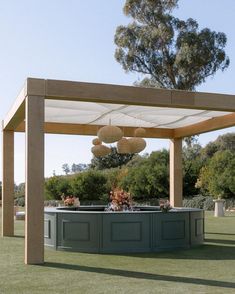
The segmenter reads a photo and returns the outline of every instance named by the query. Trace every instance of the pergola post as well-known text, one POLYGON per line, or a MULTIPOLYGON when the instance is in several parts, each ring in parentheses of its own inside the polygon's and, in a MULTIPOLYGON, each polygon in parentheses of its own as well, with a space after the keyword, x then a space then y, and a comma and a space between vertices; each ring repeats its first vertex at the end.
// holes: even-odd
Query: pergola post
POLYGON ((173 207, 181 207, 182 205, 183 182, 182 175, 182 139, 173 139, 171 140, 170 141, 170 202, 173 207))
POLYGON ((26 96, 25 121, 26 143, 26 180, 25 184, 26 210, 25 235, 25 264, 40 264, 44 263, 44 97, 40 96, 26 96))
POLYGON ((3 141, 2 139, 3 146, 2 150, 3 158, 3 171, 2 192, 2 236, 14 236, 14 131, 7 131, 3 130, 2 135, 3 133, 3 141))

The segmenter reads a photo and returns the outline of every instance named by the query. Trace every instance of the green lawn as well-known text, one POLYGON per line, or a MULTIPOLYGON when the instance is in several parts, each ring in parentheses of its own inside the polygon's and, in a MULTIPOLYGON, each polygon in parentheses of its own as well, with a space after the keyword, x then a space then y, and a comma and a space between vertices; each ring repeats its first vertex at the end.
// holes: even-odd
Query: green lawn
POLYGON ((23 262, 24 256, 23 221, 16 221, 15 226, 16 237, 11 238, 5 237, 0 239, 0 294, 10 293, 19 294, 45 293, 81 294, 90 293, 95 294, 102 293, 136 293, 235 293, 235 213, 229 213, 223 218, 214 218, 212 213, 206 213, 206 245, 194 249, 152 254, 106 255, 59 252, 45 249, 45 266, 26 266, 23 262))

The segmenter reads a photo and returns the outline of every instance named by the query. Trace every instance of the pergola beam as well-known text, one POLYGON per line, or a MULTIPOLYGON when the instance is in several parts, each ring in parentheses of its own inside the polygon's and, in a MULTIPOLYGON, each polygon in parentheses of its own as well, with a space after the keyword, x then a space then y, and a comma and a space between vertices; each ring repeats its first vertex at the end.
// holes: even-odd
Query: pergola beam
POLYGON ((7 130, 12 131, 14 130, 24 121, 25 117, 25 100, 26 96, 45 96, 45 80, 42 79, 28 78, 25 83, 21 91, 17 97, 14 104, 13 105, 3 122, 3 130, 7 130))
POLYGON ((145 88, 130 86, 125 86, 105 84, 88 83, 52 80, 45 80, 45 98, 48 99, 59 100, 78 101, 110 103, 119 104, 136 105, 160 107, 164 107, 194 109, 199 109, 221 111, 226 111, 230 112, 235 111, 235 95, 216 94, 212 93, 195 92, 150 88, 145 88))
POLYGON ((27 91, 26 89, 26 85, 25 84, 22 90, 18 96, 10 111, 8 113, 4 121, 2 126, 3 130, 14 131, 20 123, 24 120, 25 116, 25 99, 27 91))
MULTIPOLYGON (((158 138, 167 139, 178 138, 182 138, 221 129, 234 126, 235 124, 235 113, 230 114, 226 115, 220 117, 212 118, 205 121, 188 126, 175 129, 157 128, 145 128, 146 131, 145 138, 158 138)), ((77 135, 81 135, 96 136, 98 129, 102 127, 102 125, 90 125, 80 124, 62 123, 48 122, 44 124, 44 129, 45 133, 52 134, 60 134, 77 135)), ((121 126, 124 132, 124 135, 131 138, 134 134, 135 127, 129 127, 121 126)), ((25 124, 23 121, 15 130, 15 132, 25 132, 25 124)))
POLYGON ((171 91, 163 89, 144 88, 131 86, 125 86, 106 84, 89 83, 79 82, 64 81, 52 80, 46 80, 46 91, 45 95, 46 99, 72 101, 80 101, 101 103, 122 104, 130 105, 163 106, 168 106, 171 102, 171 91))
POLYGON ((203 133, 217 130, 225 128, 234 126, 235 124, 235 113, 234 113, 223 116, 209 119, 205 121, 195 124, 185 127, 174 129, 174 133, 173 137, 176 138, 181 138, 195 135, 203 133))
MULTIPOLYGON (((221 94, 192 92, 175 90, 144 88, 129 86, 77 82, 39 79, 32 78, 28 78, 24 87, 11 110, 4 121, 3 126, 4 130, 16 130, 25 117, 25 108, 24 102, 26 96, 42 96, 46 99, 72 101, 79 101, 103 103, 108 103, 162 107, 176 108, 199 109, 221 111, 235 112, 235 95, 229 95, 221 94)), ((234 125, 234 116, 227 116, 210 119, 204 122, 181 128, 174 129, 160 129, 156 130, 157 138, 161 137, 159 134, 165 139, 169 133, 169 138, 173 137, 178 138, 227 127, 234 125)), ((70 124, 69 131, 71 134, 75 134, 75 129, 79 130, 80 125, 70 124)), ((48 133, 52 133, 56 128, 55 123, 48 125, 48 133)), ((86 131, 87 127, 81 127, 82 134, 86 135, 86 131)), ((150 139, 155 133, 151 131, 149 137, 150 139)), ((89 128, 88 135, 94 134, 89 128)), ((68 125, 61 123, 62 128, 65 129, 62 125, 68 125)))
MULTIPOLYGON (((99 129, 100 128, 104 126, 102 125, 86 125, 80 124, 58 123, 44 123, 44 132, 48 134, 53 134, 76 135, 81 135, 96 136, 99 129)), ((163 139, 173 138, 173 130, 171 129, 155 128, 147 128, 145 129, 146 131, 145 138, 165 138, 163 139)), ((134 137, 134 132, 136 128, 132 127, 121 127, 124 133, 124 136, 130 137, 134 137)), ((25 132, 25 124, 23 121, 16 129, 15 131, 18 132, 25 132)))

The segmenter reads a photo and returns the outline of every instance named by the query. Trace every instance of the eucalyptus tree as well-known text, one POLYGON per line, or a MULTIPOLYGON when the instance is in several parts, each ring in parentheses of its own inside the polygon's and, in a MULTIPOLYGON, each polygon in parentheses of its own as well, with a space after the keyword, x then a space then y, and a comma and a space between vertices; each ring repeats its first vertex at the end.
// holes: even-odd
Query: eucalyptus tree
POLYGON ((227 39, 225 33, 212 31, 208 28, 204 28, 200 30, 197 21, 191 18, 184 20, 179 19, 172 14, 173 10, 177 8, 178 0, 126 0, 123 10, 125 15, 133 19, 126 27, 122 25, 117 27, 115 37, 115 43, 117 46, 115 53, 115 58, 122 66, 125 71, 141 73, 144 77, 139 84, 145 86, 173 89, 190 90, 194 91, 196 87, 205 81, 207 77, 212 76, 219 70, 225 70, 229 65, 229 59, 224 50, 227 39))

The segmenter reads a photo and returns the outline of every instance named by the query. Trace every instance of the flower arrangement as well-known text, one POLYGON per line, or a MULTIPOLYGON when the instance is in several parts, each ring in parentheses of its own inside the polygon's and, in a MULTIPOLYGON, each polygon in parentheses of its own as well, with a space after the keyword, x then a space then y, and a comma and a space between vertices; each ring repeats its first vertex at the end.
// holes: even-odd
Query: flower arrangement
POLYGON ((168 200, 166 201, 160 201, 160 210, 165 213, 166 213, 173 208, 171 207, 173 206, 171 206, 169 201, 168 200))
POLYGON ((132 210, 132 199, 130 193, 128 193, 121 189, 116 189, 110 192, 110 199, 111 201, 107 209, 107 210, 112 211, 121 211, 132 210))
POLYGON ((80 205, 79 198, 77 198, 71 195, 67 196, 66 196, 63 194, 62 193, 61 199, 63 200, 64 206, 78 206, 80 205))

